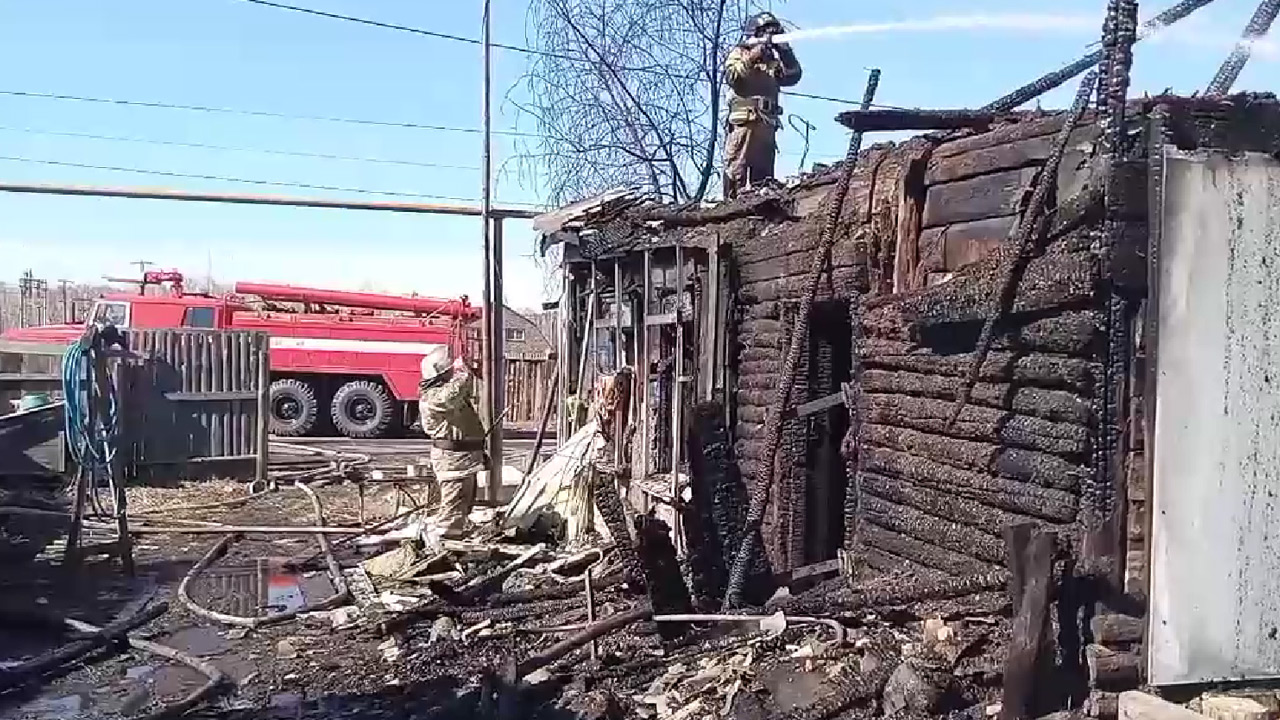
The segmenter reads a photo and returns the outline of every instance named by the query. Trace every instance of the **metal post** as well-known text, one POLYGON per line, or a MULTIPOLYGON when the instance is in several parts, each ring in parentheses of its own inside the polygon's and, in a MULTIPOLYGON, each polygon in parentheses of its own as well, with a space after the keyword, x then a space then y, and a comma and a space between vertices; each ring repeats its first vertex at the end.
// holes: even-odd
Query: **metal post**
POLYGON ((492 274, 493 310, 491 328, 491 367, 486 369, 490 379, 491 394, 490 421, 493 425, 489 434, 489 450, 491 461, 488 490, 490 502, 496 506, 500 501, 499 495, 502 485, 502 470, 504 463, 504 451, 502 422, 505 416, 506 400, 505 372, 506 368, 505 349, 503 272, 503 226, 501 218, 494 218, 492 230, 492 274))
POLYGON ((624 337, 622 315, 623 303, 621 257, 614 260, 614 294, 615 298, 614 317, 615 351, 615 373, 620 371, 626 364, 626 351, 624 345, 624 337))
MULTIPOLYGON (((495 407, 494 346, 493 328, 495 310, 492 285, 494 274, 492 239, 491 116, 491 1, 484 0, 482 13, 482 121, 481 178, 481 214, 483 257, 483 278, 481 343, 482 349, 481 370, 484 375, 483 383, 482 419, 489 428, 490 473, 489 490, 493 491, 496 475, 500 486, 501 458, 492 455, 494 437, 499 434, 493 424, 500 421, 500 411, 495 407)), ((496 495, 491 493, 488 501, 496 504, 496 495)))
POLYGON ((647 479, 650 466, 650 395, 649 390, 651 359, 649 353, 649 332, 648 321, 650 306, 650 289, 652 266, 652 251, 646 248, 643 252, 643 275, 641 291, 641 310, 639 314, 639 344, 637 362, 640 369, 639 391, 640 397, 640 425, 641 453, 636 473, 640 479, 647 479))
MULTIPOLYGON (((670 486, 671 500, 674 507, 680 506, 679 487, 679 469, 682 456, 682 405, 684 400, 685 376, 684 329, 685 318, 683 310, 683 302, 685 281, 684 266, 684 256, 681 245, 675 245, 675 348, 672 378, 671 441, 671 471, 670 486)), ((675 512, 672 533, 672 540, 677 552, 681 552, 683 547, 680 513, 675 512)))

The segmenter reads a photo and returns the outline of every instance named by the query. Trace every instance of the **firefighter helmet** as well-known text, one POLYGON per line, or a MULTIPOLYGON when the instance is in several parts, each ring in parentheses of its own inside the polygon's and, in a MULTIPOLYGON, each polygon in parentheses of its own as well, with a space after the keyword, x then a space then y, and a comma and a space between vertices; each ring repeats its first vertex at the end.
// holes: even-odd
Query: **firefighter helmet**
POLYGON ((441 346, 434 349, 422 359, 420 366, 421 376, 424 381, 430 381, 444 374, 451 367, 450 352, 448 346, 441 346))
POLYGON ((771 34, 781 33, 783 29, 781 22, 776 16, 769 12, 761 12, 754 15, 748 19, 744 26, 744 35, 748 37, 759 37, 771 34))

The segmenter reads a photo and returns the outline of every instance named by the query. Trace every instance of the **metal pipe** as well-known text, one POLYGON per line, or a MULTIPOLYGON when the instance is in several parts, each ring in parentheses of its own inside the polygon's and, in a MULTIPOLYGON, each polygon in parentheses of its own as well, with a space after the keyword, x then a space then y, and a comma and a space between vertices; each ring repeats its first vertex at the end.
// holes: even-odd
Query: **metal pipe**
POLYGON ((1230 91, 1243 68, 1250 58, 1254 42, 1266 36, 1280 11, 1280 0, 1263 0, 1258 6, 1243 32, 1242 37, 1217 72, 1206 90, 1206 96, 1223 96, 1230 91))
POLYGON ((458 298, 442 298, 331 290, 283 284, 247 282, 242 281, 234 284, 234 293, 259 296, 263 299, 338 305, 362 308, 438 314, 454 317, 473 318, 478 315, 479 310, 471 305, 465 296, 458 298))
MULTIPOLYGON (((161 188, 50 184, 0 183, 0 192, 75 196, 108 197, 261 205, 265 205, 428 214, 481 217, 482 210, 473 206, 383 201, 361 201, 330 199, 300 196, 284 196, 231 193, 195 192, 161 188)), ((508 208, 490 208, 490 216, 519 219, 531 219, 538 216, 538 212, 508 208)))

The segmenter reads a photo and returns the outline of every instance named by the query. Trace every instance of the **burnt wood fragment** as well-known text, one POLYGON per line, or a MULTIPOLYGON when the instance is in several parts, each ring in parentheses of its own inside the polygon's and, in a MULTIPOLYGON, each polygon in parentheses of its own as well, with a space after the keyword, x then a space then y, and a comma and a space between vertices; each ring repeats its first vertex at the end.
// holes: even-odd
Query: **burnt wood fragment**
POLYGON ((1134 653, 1113 651, 1100 645, 1095 644, 1085 647, 1085 655, 1089 673, 1090 687, 1107 691, 1122 691, 1137 688, 1140 682, 1140 658, 1134 653))
POLYGON ((1113 646, 1141 642, 1145 632, 1145 622, 1144 618, 1112 613, 1096 614, 1090 621, 1090 629, 1095 643, 1107 646, 1113 646))

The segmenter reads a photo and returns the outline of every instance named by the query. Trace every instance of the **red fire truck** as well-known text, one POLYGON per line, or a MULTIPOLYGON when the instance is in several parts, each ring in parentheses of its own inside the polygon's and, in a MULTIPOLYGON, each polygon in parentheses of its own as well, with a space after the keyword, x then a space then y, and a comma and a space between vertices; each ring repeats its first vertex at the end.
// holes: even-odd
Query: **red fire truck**
MULTIPOLYGON (((87 321, 125 328, 218 328, 266 331, 270 335, 271 403, 270 431, 280 437, 336 433, 354 438, 379 438, 411 424, 416 420, 420 360, 432 350, 445 345, 471 358, 480 312, 463 297, 451 299, 318 289, 278 284, 239 282, 232 293, 220 296, 185 291, 181 272, 149 272, 137 283, 138 293, 110 293, 95 301, 87 321)), ((83 334, 83 325, 51 325, 5 331, 3 340, 69 344, 83 334)))

